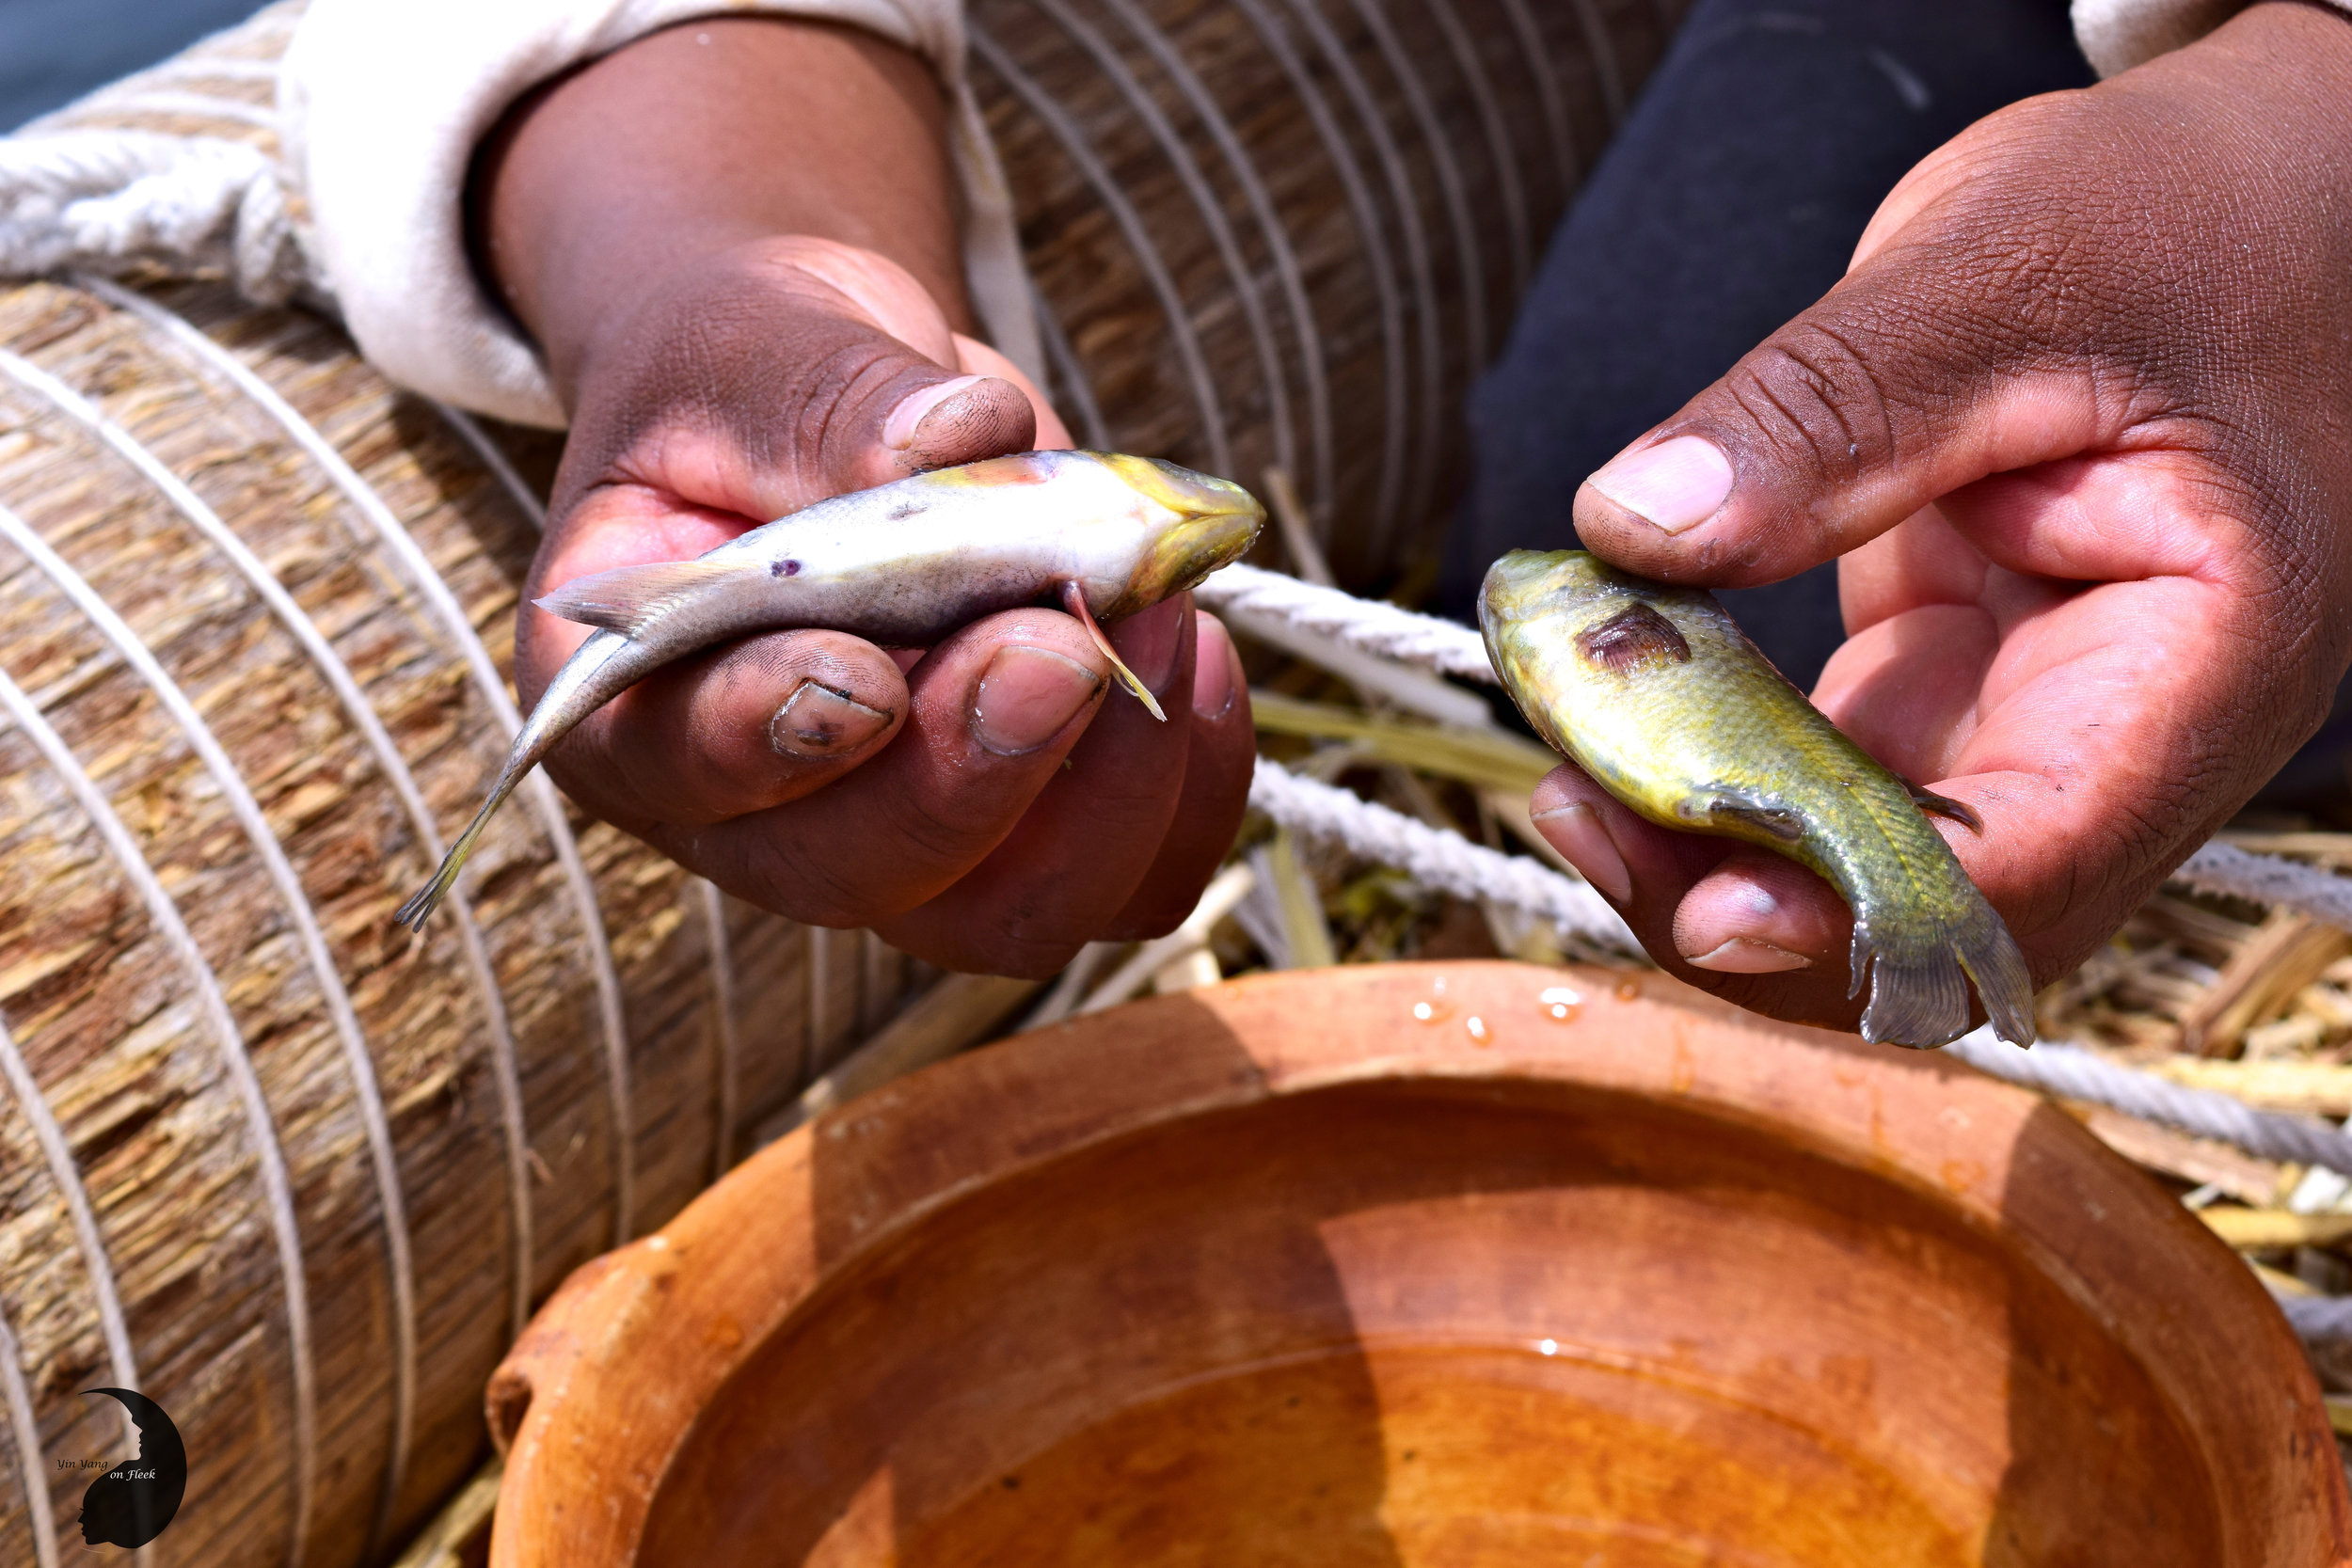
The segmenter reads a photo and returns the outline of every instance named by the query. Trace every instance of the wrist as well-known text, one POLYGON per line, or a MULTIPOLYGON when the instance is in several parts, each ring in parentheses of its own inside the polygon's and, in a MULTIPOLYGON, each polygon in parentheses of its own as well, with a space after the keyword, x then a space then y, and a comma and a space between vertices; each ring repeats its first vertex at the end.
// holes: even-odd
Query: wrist
POLYGON ((2176 74, 2235 93, 2251 112, 2289 116, 2287 128, 2298 136, 2330 136, 2339 143, 2352 141, 2352 11, 2325 0, 2259 0, 2201 40, 2108 85, 2120 85, 2139 74, 2176 74))
POLYGON ((711 18, 655 33, 520 100, 479 148, 468 195, 471 246, 488 283, 541 347, 567 404, 577 368, 646 305, 649 280, 731 275, 730 254, 743 247, 818 239, 878 253, 914 277, 955 327, 968 325, 952 183, 946 151, 945 104, 928 64, 909 52, 856 28, 783 18, 711 18))
POLYGON ((707 353, 734 354, 744 341, 761 342, 774 363, 801 362, 809 351, 800 347, 804 332, 814 326, 830 342, 829 322, 864 337, 879 332, 943 366, 955 364, 955 350, 942 308, 918 280, 883 255, 824 238, 795 234, 735 235, 715 228, 675 237, 663 263, 631 284, 574 292, 547 315, 544 343, 552 373, 567 397, 585 380, 654 355, 675 364, 699 342, 707 353))

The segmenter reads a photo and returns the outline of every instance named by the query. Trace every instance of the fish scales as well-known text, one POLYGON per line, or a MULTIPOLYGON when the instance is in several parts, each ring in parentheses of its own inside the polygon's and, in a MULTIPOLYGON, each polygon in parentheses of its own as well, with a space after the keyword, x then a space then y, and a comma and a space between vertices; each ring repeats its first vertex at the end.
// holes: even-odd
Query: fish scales
POLYGON ((1834 885, 1854 912, 1851 994, 1871 990, 1861 1030, 1867 1039, 1921 1047, 1945 1045, 1969 1028, 1971 981, 2001 1037, 2027 1045, 2033 1038, 2030 975, 2011 935, 1923 813, 1931 810, 1975 823, 1970 809, 1912 788, 1864 752, 1780 675, 1709 594, 1646 581, 1617 571, 1584 551, 1513 551, 1493 565, 1481 593, 1480 618, 1490 657, 1505 687, 1535 730, 1628 806, 1660 826, 1752 842, 1808 866, 1834 885))
POLYGON ((755 529, 691 560, 616 568, 565 583, 536 602, 551 613, 596 628, 542 692, 483 805, 426 884, 394 917, 419 931, 447 893, 497 808, 575 725, 656 669, 729 640, 785 628, 847 631, 885 646, 926 646, 987 613, 1054 601, 1078 616, 1127 687, 1158 716, 1157 703, 1119 658, 1096 622, 1119 620, 1186 590, 1248 550, 1263 521, 1263 508, 1239 485, 1155 460, 1113 453, 1046 451, 990 459, 830 499, 755 529))

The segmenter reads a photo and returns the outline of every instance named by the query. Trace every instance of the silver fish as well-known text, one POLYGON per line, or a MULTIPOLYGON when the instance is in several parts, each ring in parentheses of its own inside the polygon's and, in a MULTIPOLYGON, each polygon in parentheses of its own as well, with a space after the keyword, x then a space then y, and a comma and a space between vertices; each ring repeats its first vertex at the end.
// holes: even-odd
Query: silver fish
POLYGON ((1154 459, 1059 450, 1008 456, 924 474, 826 500, 762 526, 691 560, 625 567, 577 578, 536 602, 553 615, 598 627, 558 672, 521 730, 487 799, 426 885, 395 913, 396 922, 419 931, 450 889, 492 814, 572 727, 655 669, 724 641, 788 627, 839 629, 887 646, 927 646, 982 615, 1052 599, 1079 618, 1131 690, 1163 720, 1158 705, 1112 650, 1097 621, 1117 621, 1186 590, 1248 550, 1264 519, 1263 508, 1241 486, 1154 459))

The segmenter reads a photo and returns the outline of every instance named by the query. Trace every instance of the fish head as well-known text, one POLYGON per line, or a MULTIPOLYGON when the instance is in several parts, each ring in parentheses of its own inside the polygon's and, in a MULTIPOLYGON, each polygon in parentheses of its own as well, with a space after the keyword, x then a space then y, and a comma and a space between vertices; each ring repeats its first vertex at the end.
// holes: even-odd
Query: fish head
POLYGON ((1692 662, 1692 649, 1677 621, 1702 594, 1627 575, 1585 551, 1511 551, 1493 563, 1482 583, 1478 616, 1491 663, 1503 686, 1538 733, 1558 751, 1574 755, 1561 719, 1581 699, 1576 693, 1613 692, 1628 682, 1692 662))
POLYGON ((1637 582, 1584 550, 1540 551, 1514 549, 1495 562, 1485 578, 1480 595, 1481 623, 1513 625, 1536 616, 1565 616, 1581 620, 1580 612, 1620 604, 1638 596, 1628 586, 1637 582))
POLYGON ((1233 483, 1160 460, 1103 453, 1100 459, 1158 515, 1149 545, 1138 562, 1129 596, 1140 608, 1193 588, 1211 573, 1239 559, 1248 549, 1265 520, 1265 509, 1249 492, 1233 483))

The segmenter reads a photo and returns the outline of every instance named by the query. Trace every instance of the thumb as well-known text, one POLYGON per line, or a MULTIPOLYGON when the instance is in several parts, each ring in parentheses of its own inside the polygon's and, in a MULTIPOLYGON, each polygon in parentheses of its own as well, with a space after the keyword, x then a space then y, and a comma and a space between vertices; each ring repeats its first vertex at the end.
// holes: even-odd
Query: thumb
POLYGON ((1676 414, 1592 475, 1575 497, 1574 524, 1586 546, 1619 566, 1645 576, 1729 588, 1777 581, 1859 546, 1952 490, 1985 476, 2076 453, 2116 434, 2103 428, 2130 400, 2103 395, 2100 378, 2052 342, 2053 333, 2017 289, 1950 244, 1911 243, 1882 249, 1676 414))
MULTIPOLYGON (((1028 450, 1036 436, 1036 413, 1026 388, 1003 375, 973 372, 961 363, 962 345, 930 295, 905 268, 875 252, 826 240, 796 237, 774 243, 762 257, 781 309, 768 327, 793 371, 786 396, 774 400, 748 399, 743 403, 762 436, 790 454, 772 478, 801 493, 813 486, 828 494, 865 488, 920 471, 1028 450)), ((804 504, 812 496, 775 497, 804 504)))
POLYGON ((1038 436, 1037 406, 1025 388, 987 366, 963 366, 958 341, 937 306, 906 272, 883 257, 829 242, 787 239, 753 242, 720 252, 665 280, 653 296, 583 355, 559 494, 566 504, 612 483, 637 483, 688 508, 766 520, 836 494, 873 487, 923 470, 1029 450, 1038 436))
POLYGON ((907 353, 886 358, 874 369, 894 373, 870 391, 834 436, 830 459, 875 483, 878 466, 912 472, 1028 450, 1041 436, 1066 436, 1042 394, 1008 357, 951 328, 928 293, 903 266, 875 252, 827 240, 793 236, 775 245, 770 259, 837 296, 844 315, 868 323, 907 353), (877 428, 872 415, 886 408, 877 428))

